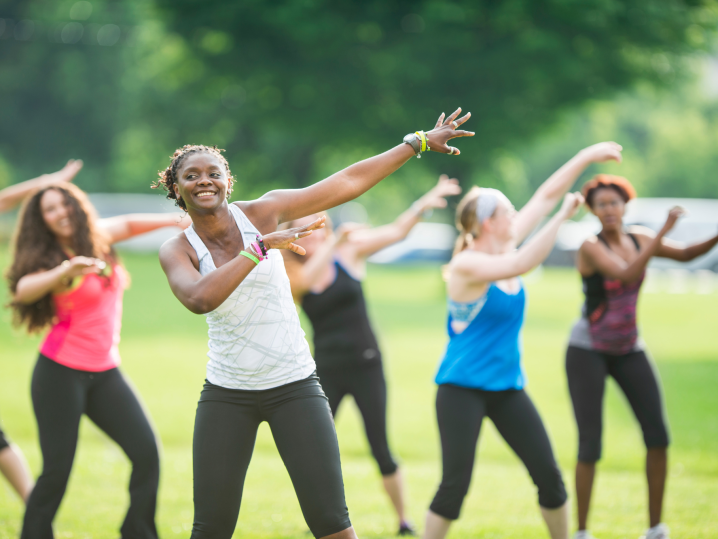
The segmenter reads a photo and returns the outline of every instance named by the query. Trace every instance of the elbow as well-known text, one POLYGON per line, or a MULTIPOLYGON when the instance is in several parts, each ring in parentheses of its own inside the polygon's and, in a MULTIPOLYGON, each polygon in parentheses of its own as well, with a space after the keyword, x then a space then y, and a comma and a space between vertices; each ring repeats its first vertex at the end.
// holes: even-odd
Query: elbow
POLYGON ((195 314, 202 315, 206 314, 210 312, 216 308, 216 306, 212 304, 204 298, 198 297, 195 298, 191 297, 182 301, 185 307, 191 312, 195 314))

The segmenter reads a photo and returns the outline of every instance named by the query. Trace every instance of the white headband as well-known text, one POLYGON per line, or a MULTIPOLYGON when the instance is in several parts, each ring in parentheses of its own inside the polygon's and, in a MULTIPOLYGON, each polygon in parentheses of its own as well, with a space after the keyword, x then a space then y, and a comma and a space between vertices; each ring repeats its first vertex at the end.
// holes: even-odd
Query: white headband
POLYGON ((480 188, 480 190, 476 208, 476 214, 479 224, 483 223, 484 220, 493 216, 498 204, 499 198, 502 194, 499 190, 491 188, 480 188))

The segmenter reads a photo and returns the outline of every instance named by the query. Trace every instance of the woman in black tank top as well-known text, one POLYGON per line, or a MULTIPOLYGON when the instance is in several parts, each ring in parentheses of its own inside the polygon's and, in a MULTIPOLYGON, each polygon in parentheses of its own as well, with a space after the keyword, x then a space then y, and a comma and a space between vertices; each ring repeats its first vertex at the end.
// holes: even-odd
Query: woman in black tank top
MULTIPOLYGON (((330 226, 295 242, 305 248, 307 255, 300 257, 288 252, 283 253, 295 301, 301 305, 313 326, 314 336, 314 355, 321 384, 334 415, 344 395, 352 395, 362 415, 369 444, 383 478, 383 485, 391 500, 399 520, 399 534, 413 535, 413 531, 405 516, 402 476, 388 446, 386 423, 386 388, 380 350, 369 320, 361 283, 366 258, 376 252, 405 238, 427 209, 446 207, 445 197, 461 194, 457 180, 442 176, 436 186, 404 212, 391 224, 371 229, 349 224, 342 225, 333 234, 330 226)), ((317 216, 311 216, 287 225, 291 227, 312 220, 317 216)))

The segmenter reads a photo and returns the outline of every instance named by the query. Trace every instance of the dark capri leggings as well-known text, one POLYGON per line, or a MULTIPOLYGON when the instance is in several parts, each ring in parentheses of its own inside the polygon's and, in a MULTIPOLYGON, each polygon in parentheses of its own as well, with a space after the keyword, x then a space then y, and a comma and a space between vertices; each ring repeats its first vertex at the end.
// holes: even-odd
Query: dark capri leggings
POLYGON ((579 432, 578 461, 592 463, 600 460, 602 451, 603 398, 607 376, 612 376, 624 393, 642 429, 645 444, 647 448, 666 447, 670 444, 658 376, 651 362, 642 350, 624 355, 609 355, 590 350, 569 346, 566 355, 566 367, 569 389, 579 432))
POLYGON ((31 389, 33 405, 38 426, 43 463, 43 470, 29 498, 23 524, 21 539, 53 539, 52 522, 65 492, 74 459, 81 416, 85 414, 102 430, 123 449, 132 463, 132 471, 129 484, 130 506, 120 531, 123 539, 155 539, 157 534, 154 520, 160 467, 157 442, 149 421, 137 397, 118 369, 92 373, 68 368, 40 355, 33 374, 31 389))
POLYGON ((352 395, 364 421, 365 430, 372 453, 379 467, 380 473, 385 476, 394 474, 398 468, 389 448, 387 436, 386 411, 387 407, 387 390, 382 365, 380 361, 368 366, 358 366, 353 368, 333 369, 318 369, 318 373, 322 387, 328 399, 332 414, 336 415, 338 408, 345 395, 352 395))
POLYGON ((459 387, 447 384, 438 386, 436 406, 441 441, 443 472, 441 484, 430 506, 432 512, 447 519, 454 520, 459 517, 461 507, 470 485, 479 434, 484 417, 490 418, 504 439, 525 465, 534 483, 538 488, 538 501, 541 506, 548 509, 560 508, 566 501, 567 495, 560 471, 555 460, 549 438, 537 410, 524 390, 510 390, 493 392, 459 387))
POLYGON ((197 407, 193 446, 194 498, 195 512, 192 539, 229 539, 233 534, 239 514, 245 477, 253 451, 257 430, 262 421, 268 422, 278 450, 290 476, 306 522, 316 538, 340 532, 351 526, 346 505, 338 444, 330 409, 317 377, 313 375, 306 379, 267 390, 239 390, 220 387, 206 382, 197 407))
POLYGON ((4 450, 5 449, 10 446, 10 442, 3 431, 1 427, 0 429, 0 451, 4 450))

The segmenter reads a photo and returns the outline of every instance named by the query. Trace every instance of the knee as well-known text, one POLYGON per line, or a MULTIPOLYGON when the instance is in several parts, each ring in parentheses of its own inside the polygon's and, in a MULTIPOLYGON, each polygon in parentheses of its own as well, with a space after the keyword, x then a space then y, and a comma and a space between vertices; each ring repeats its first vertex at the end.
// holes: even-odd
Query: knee
POLYGON ((376 461, 378 465, 382 476, 389 476, 394 474, 398 469, 398 464, 393 458, 387 446, 386 451, 378 453, 374 451, 374 456, 376 461))
POLYGON ((306 522, 312 533, 315 537, 323 537, 333 535, 345 530, 351 527, 351 523, 349 518, 348 509, 345 504, 341 506, 338 504, 334 507, 326 507, 311 512, 311 514, 305 515, 306 522))
POLYGON ((559 469, 556 466, 550 473, 546 473, 540 480, 536 482, 538 489, 538 497, 539 505, 547 509, 556 509, 564 505, 567 500, 567 492, 559 469))
POLYGON ((444 479, 440 485, 437 493, 430 506, 430 510, 434 513, 444 518, 451 520, 455 520, 459 518, 464 499, 468 492, 471 478, 458 478, 451 480, 444 479))
POLYGON ((127 453, 132 463, 134 469, 142 471, 145 474, 159 474, 160 460, 159 449, 155 438, 153 436, 140 442, 127 453))
POLYGON ((662 448, 667 448, 670 443, 669 435, 665 423, 662 423, 652 428, 644 428, 643 430, 644 442, 647 449, 662 448))
POLYGON ((588 435, 582 433, 579 438, 578 460, 582 462, 591 463, 595 463, 601 459, 602 449, 602 442, 600 433, 596 434, 588 435))

